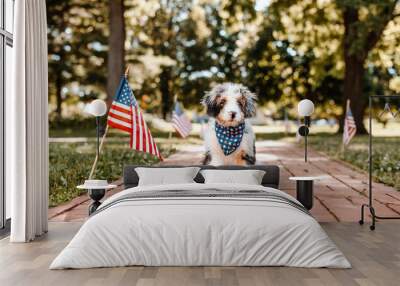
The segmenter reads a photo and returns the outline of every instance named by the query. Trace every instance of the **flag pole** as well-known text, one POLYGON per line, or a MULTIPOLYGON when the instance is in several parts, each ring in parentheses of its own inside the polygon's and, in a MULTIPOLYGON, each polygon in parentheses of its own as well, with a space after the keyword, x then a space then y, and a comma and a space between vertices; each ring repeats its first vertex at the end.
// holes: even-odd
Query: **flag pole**
POLYGON ((129 75, 130 65, 128 64, 124 74, 124 75, 127 79, 129 75))
MULTIPOLYGON (((92 179, 93 176, 99 159, 99 156, 103 148, 104 143, 109 129, 109 125, 107 123, 105 131, 102 138, 99 148, 99 152, 96 155, 95 159, 93 163, 89 177, 89 180, 92 179)), ((130 75, 129 74, 130 65, 128 64, 126 69, 124 75, 126 78, 130 75)))
POLYGON ((99 153, 97 154, 96 155, 94 162, 92 166, 91 171, 89 176, 89 180, 92 179, 93 175, 97 165, 99 157, 100 152, 101 153, 105 140, 106 137, 108 132, 109 126, 107 125, 99 147, 99 153))

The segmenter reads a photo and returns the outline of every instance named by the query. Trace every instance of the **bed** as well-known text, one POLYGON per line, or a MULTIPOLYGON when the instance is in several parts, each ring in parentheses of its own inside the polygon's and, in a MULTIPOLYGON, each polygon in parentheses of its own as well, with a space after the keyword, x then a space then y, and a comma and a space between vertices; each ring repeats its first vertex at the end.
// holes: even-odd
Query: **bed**
MULTIPOLYGON (((135 170, 137 166, 125 166, 124 171, 124 190, 105 200, 99 208, 84 224, 72 240, 50 265, 50 269, 109 267, 141 265, 148 266, 273 266, 351 268, 350 263, 327 235, 320 225, 298 201, 278 189, 279 183, 279 168, 275 166, 260 166, 242 167, 234 166, 216 167, 220 169, 249 169, 265 170, 261 185, 206 183, 200 172, 194 179, 195 183, 145 186, 138 186, 139 178, 135 170)), ((202 170, 217 168, 210 166, 199 166, 202 170)))

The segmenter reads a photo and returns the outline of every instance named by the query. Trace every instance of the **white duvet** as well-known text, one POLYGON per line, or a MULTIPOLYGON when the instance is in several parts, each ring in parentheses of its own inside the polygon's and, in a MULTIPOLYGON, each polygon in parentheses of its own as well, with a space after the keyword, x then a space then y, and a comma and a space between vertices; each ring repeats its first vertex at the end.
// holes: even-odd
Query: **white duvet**
POLYGON ((181 184, 174 185, 137 187, 125 190, 109 198, 99 207, 104 209, 88 219, 68 245, 51 264, 50 269, 106 267, 135 265, 156 266, 279 266, 349 268, 350 264, 313 217, 288 204, 256 198, 234 197, 219 198, 213 197, 157 198, 123 201, 113 204, 117 200, 134 192, 181 190, 205 192, 209 189, 233 191, 246 190, 260 190, 285 197, 297 203, 292 197, 278 190, 254 185, 208 184, 181 184))

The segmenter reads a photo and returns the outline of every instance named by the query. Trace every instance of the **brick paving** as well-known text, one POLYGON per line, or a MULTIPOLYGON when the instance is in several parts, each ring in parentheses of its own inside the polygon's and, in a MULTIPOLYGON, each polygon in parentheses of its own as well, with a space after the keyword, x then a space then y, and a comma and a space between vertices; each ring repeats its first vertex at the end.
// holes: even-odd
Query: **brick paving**
MULTIPOLYGON (((280 189, 291 195, 295 195, 295 182, 288 180, 289 176, 312 176, 327 175, 325 179, 315 182, 314 191, 314 206, 310 213, 320 222, 358 222, 360 215, 360 205, 368 201, 367 195, 368 181, 367 174, 356 170, 347 164, 332 159, 314 150, 309 150, 309 162, 305 164, 303 149, 297 145, 281 141, 262 141, 257 143, 257 164, 278 164, 281 170, 280 189)), ((400 193, 394 189, 379 183, 374 183, 374 205, 379 216, 400 216, 400 193)), ((86 194, 64 205, 49 209, 49 217, 51 221, 84 221, 87 217, 87 212, 90 200, 86 194)), ((179 148, 177 152, 165 160, 162 164, 169 165, 188 165, 201 163, 203 150, 201 146, 195 145, 184 145, 179 148)), ((119 187, 106 195, 109 196, 123 189, 122 180, 118 180, 119 187)), ((367 220, 371 219, 368 214, 367 220)))

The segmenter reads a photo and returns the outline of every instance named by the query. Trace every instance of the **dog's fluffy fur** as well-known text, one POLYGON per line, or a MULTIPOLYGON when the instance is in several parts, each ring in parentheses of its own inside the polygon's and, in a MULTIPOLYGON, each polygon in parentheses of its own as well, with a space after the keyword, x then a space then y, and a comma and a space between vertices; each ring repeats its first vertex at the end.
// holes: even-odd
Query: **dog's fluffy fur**
POLYGON ((207 128, 204 132, 204 137, 206 153, 203 163, 211 165, 254 165, 256 160, 255 155, 255 136, 253 132, 252 127, 248 119, 255 115, 255 107, 256 95, 248 90, 248 88, 240 84, 230 83, 224 83, 216 86, 210 91, 205 94, 202 103, 207 108, 207 113, 210 117, 209 123, 207 128), (243 137, 240 146, 232 153, 226 156, 219 145, 215 130, 215 122, 226 127, 237 126, 244 121, 245 127, 243 137))

